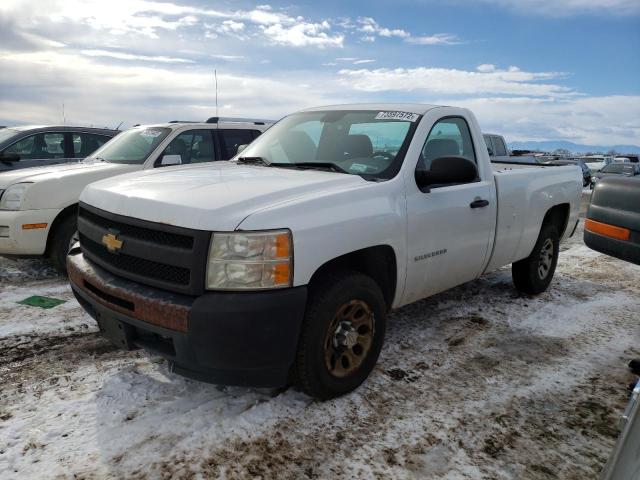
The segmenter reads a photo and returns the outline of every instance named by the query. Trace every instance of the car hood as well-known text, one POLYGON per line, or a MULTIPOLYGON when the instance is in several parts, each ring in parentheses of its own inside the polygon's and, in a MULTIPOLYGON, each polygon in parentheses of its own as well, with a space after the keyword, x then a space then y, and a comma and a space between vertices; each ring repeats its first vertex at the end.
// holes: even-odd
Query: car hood
POLYGON ((34 167, 5 172, 0 173, 0 189, 4 189, 13 184, 24 182, 38 182, 51 179, 62 179, 68 176, 81 176, 85 175, 89 178, 95 177, 95 179, 104 178, 104 175, 113 175, 126 172, 131 171, 132 165, 126 165, 101 162, 90 163, 86 162, 76 162, 78 163, 51 165, 52 166, 34 167))
POLYGON ((195 229, 214 231, 232 231, 248 216, 258 210, 304 197, 325 195, 334 192, 366 186, 370 183, 358 176, 331 172, 289 169, 263 166, 238 165, 233 162, 217 162, 214 164, 165 168, 161 170, 151 170, 120 176, 91 184, 83 191, 80 200, 94 207, 123 216, 195 229))

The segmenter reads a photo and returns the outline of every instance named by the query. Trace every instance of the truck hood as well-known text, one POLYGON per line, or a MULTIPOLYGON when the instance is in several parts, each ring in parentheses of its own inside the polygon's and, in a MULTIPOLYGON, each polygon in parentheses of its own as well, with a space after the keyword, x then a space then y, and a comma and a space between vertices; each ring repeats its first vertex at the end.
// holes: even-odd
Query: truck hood
MULTIPOLYGON (((89 163, 78 162, 77 163, 53 165, 49 166, 26 168, 13 171, 0 173, 0 189, 4 189, 16 183, 27 182, 38 182, 42 180, 55 179, 62 179, 68 176, 73 176, 77 177, 86 176, 90 181, 121 173, 132 171, 132 166, 119 164, 101 162, 89 163)), ((134 166, 139 169, 141 166, 134 166)))
MULTIPOLYGON (((366 186, 370 183, 358 176, 331 172, 290 169, 260 166, 238 165, 233 162, 217 162, 213 164, 151 170, 120 176, 91 184, 83 191, 80 201, 115 214, 188 228, 212 231, 232 231, 249 215, 258 210, 305 197, 325 195, 329 193, 366 186)), ((286 218, 282 224, 273 228, 286 226, 286 218)))

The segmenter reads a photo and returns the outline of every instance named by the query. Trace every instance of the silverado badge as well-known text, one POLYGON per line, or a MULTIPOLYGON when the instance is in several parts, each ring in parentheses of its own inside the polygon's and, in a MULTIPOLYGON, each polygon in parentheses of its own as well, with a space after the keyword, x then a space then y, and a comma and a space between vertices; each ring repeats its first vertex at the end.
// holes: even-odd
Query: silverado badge
POLYGON ((112 253, 114 253, 122 248, 123 242, 117 238, 117 235, 110 233, 106 233, 102 238, 102 244, 106 246, 107 250, 112 253))

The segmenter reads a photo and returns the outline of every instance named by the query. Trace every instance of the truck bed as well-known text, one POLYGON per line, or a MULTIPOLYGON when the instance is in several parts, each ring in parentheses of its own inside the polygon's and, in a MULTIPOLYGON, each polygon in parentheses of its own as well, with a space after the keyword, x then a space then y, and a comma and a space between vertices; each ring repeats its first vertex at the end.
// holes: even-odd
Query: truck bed
POLYGON ((564 232, 559 232, 563 239, 572 234, 577 220, 582 187, 582 172, 578 166, 554 166, 497 162, 492 164, 495 180, 498 210, 493 254, 485 271, 491 271, 504 265, 527 257, 535 245, 544 216, 551 207, 565 201, 571 215, 564 232))

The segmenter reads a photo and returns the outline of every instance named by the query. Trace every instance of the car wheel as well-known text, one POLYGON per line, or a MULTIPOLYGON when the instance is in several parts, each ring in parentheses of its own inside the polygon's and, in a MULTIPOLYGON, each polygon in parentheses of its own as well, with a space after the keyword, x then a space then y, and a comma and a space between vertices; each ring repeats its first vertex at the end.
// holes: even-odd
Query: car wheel
POLYGON ((378 285, 369 277, 357 272, 346 272, 338 274, 327 275, 310 287, 310 294, 300 337, 294 370, 297 384, 304 392, 313 397, 324 400, 340 396, 357 388, 368 376, 376 364, 384 339, 387 309, 383 295, 378 285))
POLYGON ((545 224, 542 228, 537 241, 529 257, 512 264, 512 275, 513 281, 517 289, 524 293, 535 295, 546 291, 553 278, 557 263, 559 252, 559 234, 556 226, 551 224, 545 224))
POLYGON ((71 247, 78 240, 77 223, 76 215, 70 215, 58 224, 52 234, 49 252, 49 256, 56 270, 63 274, 67 274, 66 263, 67 255, 71 247))

